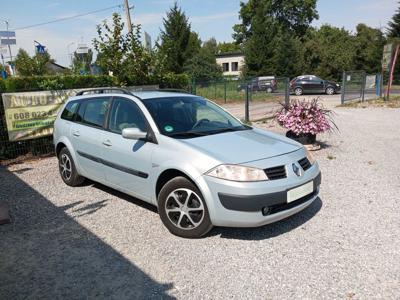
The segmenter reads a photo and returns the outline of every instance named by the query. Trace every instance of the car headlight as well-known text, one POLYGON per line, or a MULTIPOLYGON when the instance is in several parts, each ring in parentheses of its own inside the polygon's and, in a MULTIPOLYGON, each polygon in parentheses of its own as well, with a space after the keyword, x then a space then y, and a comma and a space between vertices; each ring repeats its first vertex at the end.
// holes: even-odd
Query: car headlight
POLYGON ((206 175, 222 179, 234 181, 247 182, 265 181, 269 179, 268 178, 264 171, 261 169, 243 166, 237 165, 220 165, 211 170, 206 173, 206 175))
POLYGON ((306 152, 307 156, 307 158, 311 164, 312 165, 314 164, 316 160, 313 155, 308 149, 304 148, 306 152))

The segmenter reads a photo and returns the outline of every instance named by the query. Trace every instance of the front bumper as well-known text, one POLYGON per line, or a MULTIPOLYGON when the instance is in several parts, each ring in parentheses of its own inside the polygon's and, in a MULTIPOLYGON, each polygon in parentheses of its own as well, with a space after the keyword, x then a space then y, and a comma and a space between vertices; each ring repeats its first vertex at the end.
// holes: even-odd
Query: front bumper
POLYGON ((290 216, 302 210, 312 203, 318 197, 321 180, 321 174, 317 162, 313 165, 299 177, 290 171, 291 164, 303 158, 305 153, 299 151, 272 159, 257 161, 258 167, 267 167, 281 164, 285 164, 287 168, 287 178, 276 180, 257 182, 234 182, 220 179, 204 175, 202 178, 203 183, 200 187, 207 203, 212 223, 216 226, 239 227, 256 227, 275 222, 290 216), (307 183, 313 180, 313 192, 295 201, 287 203, 287 191, 307 183), (263 208, 267 208, 268 214, 263 213, 263 208))
POLYGON ((248 212, 258 212, 263 209, 268 208, 269 214, 271 214, 288 209, 289 209, 306 202, 318 195, 319 187, 321 183, 321 173, 316 177, 312 180, 314 188, 313 192, 295 201, 288 203, 287 198, 287 193, 289 189, 284 190, 279 192, 256 195, 249 196, 247 195, 235 195, 222 193, 218 193, 219 199, 223 207, 229 210, 248 212))

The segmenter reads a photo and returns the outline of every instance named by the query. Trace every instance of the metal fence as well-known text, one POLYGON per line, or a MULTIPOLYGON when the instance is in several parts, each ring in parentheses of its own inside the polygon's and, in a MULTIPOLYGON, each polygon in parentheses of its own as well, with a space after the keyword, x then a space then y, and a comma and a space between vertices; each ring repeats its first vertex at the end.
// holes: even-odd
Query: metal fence
POLYGON ((381 74, 368 74, 364 71, 344 71, 342 81, 341 100, 342 104, 349 101, 362 101, 374 99, 380 97, 381 93, 381 74))
POLYGON ((281 107, 281 103, 288 103, 290 91, 289 86, 289 78, 274 78, 274 84, 260 85, 252 79, 242 80, 231 80, 203 81, 193 82, 191 92, 196 95, 209 99, 222 105, 234 115, 246 122, 252 122, 272 117, 275 112, 281 107))

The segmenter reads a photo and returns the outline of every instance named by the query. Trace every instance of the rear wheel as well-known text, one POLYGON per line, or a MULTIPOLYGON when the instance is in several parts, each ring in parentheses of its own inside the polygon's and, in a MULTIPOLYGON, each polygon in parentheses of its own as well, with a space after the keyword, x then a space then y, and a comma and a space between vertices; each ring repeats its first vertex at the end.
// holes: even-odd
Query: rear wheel
POLYGON ((296 96, 300 96, 304 93, 303 92, 302 88, 298 87, 294 90, 296 96))
POLYGON ((327 87, 325 92, 326 92, 327 95, 332 95, 336 92, 335 91, 333 87, 327 87))
POLYGON ((64 147, 60 152, 58 157, 59 163, 59 170, 61 177, 64 182, 65 183, 70 186, 76 186, 82 183, 85 179, 84 177, 80 176, 77 172, 73 159, 70 153, 66 147, 64 147))
POLYGON ((212 227, 207 206, 198 188, 190 181, 184 177, 176 177, 165 184, 161 190, 158 197, 158 208, 161 220, 170 232, 175 235, 186 238, 198 238, 206 234, 212 227))

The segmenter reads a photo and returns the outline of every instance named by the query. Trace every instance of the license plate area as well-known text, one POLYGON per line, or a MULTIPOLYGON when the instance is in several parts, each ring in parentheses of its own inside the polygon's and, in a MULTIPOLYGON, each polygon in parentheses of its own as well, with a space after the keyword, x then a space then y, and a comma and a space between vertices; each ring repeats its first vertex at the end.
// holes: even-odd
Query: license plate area
POLYGON ((313 181, 311 181, 307 183, 291 190, 287 191, 287 203, 289 203, 297 200, 307 195, 311 194, 314 190, 314 186, 313 181))

